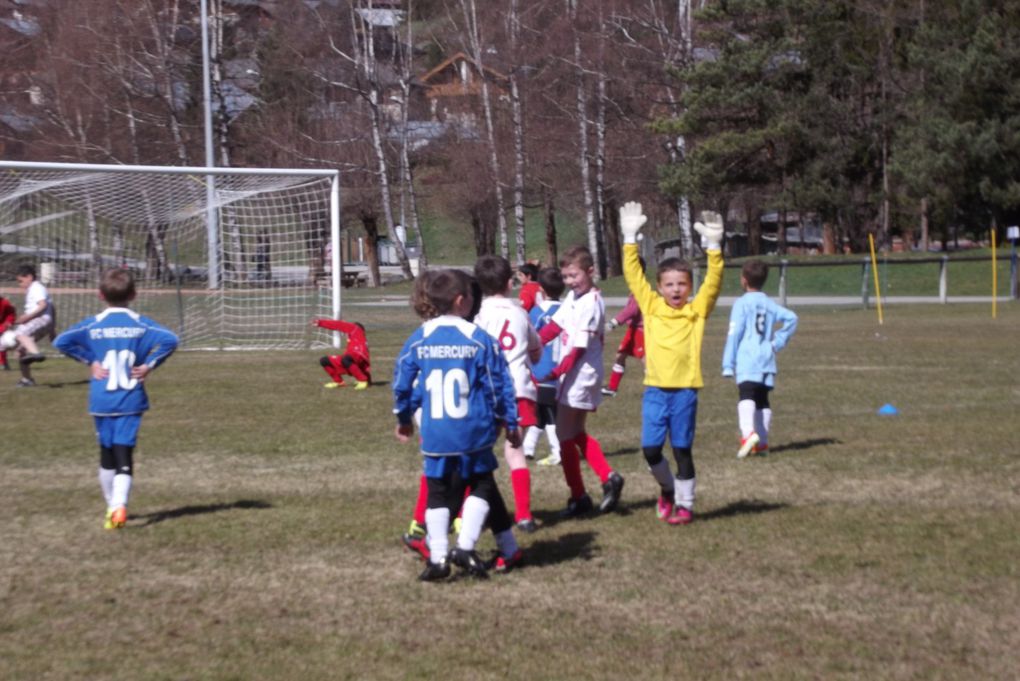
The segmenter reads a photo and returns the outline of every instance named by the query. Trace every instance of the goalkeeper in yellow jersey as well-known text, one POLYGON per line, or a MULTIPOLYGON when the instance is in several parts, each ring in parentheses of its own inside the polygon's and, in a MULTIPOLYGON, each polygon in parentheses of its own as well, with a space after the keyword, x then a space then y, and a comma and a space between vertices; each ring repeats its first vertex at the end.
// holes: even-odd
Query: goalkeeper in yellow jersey
POLYGON ((661 494, 656 507, 657 517, 673 526, 691 523, 695 494, 695 471, 692 454, 699 390, 703 385, 700 356, 706 321, 713 310, 721 290, 723 263, 720 245, 723 233, 722 218, 716 213, 704 212, 694 227, 703 236, 708 258, 708 271, 704 282, 693 301, 688 300, 693 288, 691 264, 678 258, 667 258, 658 265, 656 291, 649 285, 640 264, 636 237, 646 220, 639 202, 628 202, 620 209, 620 222, 624 243, 624 272, 627 283, 644 317, 645 343, 645 390, 642 403, 642 449, 651 472, 661 487, 661 494), (667 433, 678 468, 675 479, 663 452, 667 433))

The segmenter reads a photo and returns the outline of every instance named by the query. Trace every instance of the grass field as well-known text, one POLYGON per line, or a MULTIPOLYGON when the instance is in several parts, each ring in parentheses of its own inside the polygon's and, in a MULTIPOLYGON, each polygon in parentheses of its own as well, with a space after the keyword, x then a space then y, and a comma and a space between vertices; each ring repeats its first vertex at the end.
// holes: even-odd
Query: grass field
MULTIPOLYGON (((420 565, 398 540, 410 517, 420 461, 415 449, 393 441, 388 384, 363 393, 324 390, 316 353, 179 353, 153 376, 149 389, 154 408, 142 427, 129 525, 118 533, 104 532, 83 366, 55 358, 36 367, 37 389, 14 389, 15 374, 0 374, 0 479, 5 501, 0 533, 0 679, 468 679, 1013 679, 1020 668, 1020 427, 1020 306, 1010 302, 991 320, 988 305, 895 306, 879 328, 873 311, 802 308, 800 329, 781 359, 771 456, 736 461, 736 388, 717 374, 729 310, 719 309, 708 325, 695 457, 699 483, 695 523, 669 528, 653 518, 656 487, 639 452, 639 368, 631 366, 620 395, 592 416, 590 427, 627 481, 619 513, 580 521, 556 521, 567 495, 560 471, 532 468, 539 533, 519 537, 527 553, 525 568, 487 581, 418 584, 420 565), (896 418, 875 415, 887 401, 901 410, 896 418)), ((364 308, 356 314, 368 328, 377 378, 388 380, 397 349, 416 322, 405 308, 364 308)), ((505 466, 498 475, 509 498, 505 466)))

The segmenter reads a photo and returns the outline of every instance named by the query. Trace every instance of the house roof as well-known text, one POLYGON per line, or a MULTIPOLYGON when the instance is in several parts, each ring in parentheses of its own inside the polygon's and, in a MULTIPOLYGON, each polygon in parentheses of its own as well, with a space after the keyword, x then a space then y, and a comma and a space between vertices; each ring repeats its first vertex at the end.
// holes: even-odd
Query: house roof
MULTIPOLYGON (((445 60, 421 77, 421 81, 428 86, 430 80, 437 75, 445 70, 459 60, 463 60, 468 62, 477 69, 477 64, 472 58, 463 52, 458 52, 445 60)), ((509 76, 496 70, 483 65, 482 70, 501 80, 507 80, 509 76)))

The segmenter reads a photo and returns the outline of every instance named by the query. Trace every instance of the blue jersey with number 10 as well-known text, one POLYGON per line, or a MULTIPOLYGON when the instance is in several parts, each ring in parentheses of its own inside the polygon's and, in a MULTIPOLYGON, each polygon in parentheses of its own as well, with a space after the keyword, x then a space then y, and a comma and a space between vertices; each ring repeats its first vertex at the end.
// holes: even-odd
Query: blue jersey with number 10
POLYGON ((131 368, 147 364, 153 369, 169 357, 179 344, 177 336, 156 322, 127 308, 110 307, 99 314, 82 320, 57 337, 53 344, 58 350, 72 358, 87 364, 99 362, 108 373, 105 379, 92 379, 90 383, 89 410, 93 416, 116 416, 142 413, 150 408, 143 384, 131 376, 131 368))
POLYGON ((416 407, 421 407, 421 451, 428 456, 445 456, 467 454, 492 448, 498 436, 498 421, 504 421, 510 430, 518 427, 514 387, 506 361, 496 341, 480 328, 458 317, 442 316, 428 321, 413 333, 401 350, 393 373, 394 411, 401 424, 410 424, 416 407))

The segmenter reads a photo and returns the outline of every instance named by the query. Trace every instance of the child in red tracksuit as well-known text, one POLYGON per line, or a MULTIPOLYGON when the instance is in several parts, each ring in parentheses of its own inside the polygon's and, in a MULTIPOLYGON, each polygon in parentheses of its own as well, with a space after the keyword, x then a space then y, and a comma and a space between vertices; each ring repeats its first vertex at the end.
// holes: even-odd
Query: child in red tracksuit
POLYGON ((323 356, 320 360, 320 364, 332 380, 323 385, 327 390, 345 386, 343 375, 348 374, 356 380, 355 390, 364 390, 371 384, 370 354, 363 325, 356 322, 352 323, 341 320, 316 319, 311 323, 318 327, 347 334, 347 344, 345 352, 341 355, 323 356))
MULTIPOLYGON (((13 327, 17 314, 16 309, 10 301, 4 297, 0 295, 0 334, 13 327)), ((0 348, 0 369, 6 371, 10 370, 6 350, 0 348)))

